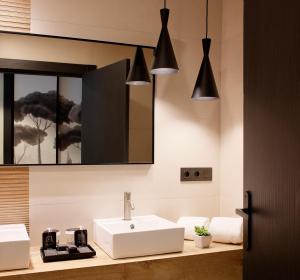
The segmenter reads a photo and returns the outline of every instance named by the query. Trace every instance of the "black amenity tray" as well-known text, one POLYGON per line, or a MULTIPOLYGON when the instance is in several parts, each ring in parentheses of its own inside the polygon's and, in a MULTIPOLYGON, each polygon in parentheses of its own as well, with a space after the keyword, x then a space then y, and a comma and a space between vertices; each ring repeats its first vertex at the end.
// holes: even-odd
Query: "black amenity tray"
POLYGON ((85 246, 87 247, 76 247, 72 246, 73 251, 70 250, 71 247, 67 246, 60 246, 59 249, 45 249, 41 248, 40 250, 41 256, 43 260, 44 263, 49 262, 63 261, 81 259, 90 258, 95 256, 96 255, 96 251, 89 245, 85 246), (67 250, 62 250, 65 248, 67 250))

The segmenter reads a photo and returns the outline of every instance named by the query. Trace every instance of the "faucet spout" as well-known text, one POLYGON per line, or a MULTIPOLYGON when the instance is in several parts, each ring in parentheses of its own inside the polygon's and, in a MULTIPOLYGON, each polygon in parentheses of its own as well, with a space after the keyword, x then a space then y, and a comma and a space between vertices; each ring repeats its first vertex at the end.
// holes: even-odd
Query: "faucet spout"
POLYGON ((135 207, 131 200, 131 193, 129 192, 124 192, 124 218, 122 219, 127 220, 131 220, 131 211, 135 209, 135 207))

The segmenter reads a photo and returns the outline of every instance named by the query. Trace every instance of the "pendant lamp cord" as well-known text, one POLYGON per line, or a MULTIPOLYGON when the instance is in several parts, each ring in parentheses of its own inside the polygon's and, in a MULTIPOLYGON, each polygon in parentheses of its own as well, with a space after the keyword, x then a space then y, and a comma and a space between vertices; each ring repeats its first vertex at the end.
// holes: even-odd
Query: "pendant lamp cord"
POLYGON ((166 0, 164 0, 164 8, 166 8, 166 0))
POLYGON ((208 32, 208 0, 206 0, 206 38, 207 40, 208 32))

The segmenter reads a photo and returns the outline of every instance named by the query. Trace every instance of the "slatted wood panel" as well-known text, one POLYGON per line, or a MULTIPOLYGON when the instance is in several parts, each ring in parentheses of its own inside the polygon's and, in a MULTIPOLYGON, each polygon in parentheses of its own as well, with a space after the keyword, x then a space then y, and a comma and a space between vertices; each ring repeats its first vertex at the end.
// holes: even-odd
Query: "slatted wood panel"
POLYGON ((31 11, 30 13, 31 0, 0 0, 0 30, 9 31, 26 32, 30 32, 30 19, 31 11))
POLYGON ((299 0, 284 1, 280 0, 245 0, 244 5, 244 136, 244 190, 251 191, 253 212, 251 226, 252 245, 250 250, 245 252, 244 265, 245 280, 300 280, 300 210, 299 206, 300 196, 300 174, 299 170, 300 162, 300 82, 299 78, 300 68, 300 22, 299 18, 300 4, 299 0))
POLYGON ((0 224, 17 224, 21 223, 26 225, 28 232, 29 230, 29 168, 6 167, 2 167, 0 170, 0 224))

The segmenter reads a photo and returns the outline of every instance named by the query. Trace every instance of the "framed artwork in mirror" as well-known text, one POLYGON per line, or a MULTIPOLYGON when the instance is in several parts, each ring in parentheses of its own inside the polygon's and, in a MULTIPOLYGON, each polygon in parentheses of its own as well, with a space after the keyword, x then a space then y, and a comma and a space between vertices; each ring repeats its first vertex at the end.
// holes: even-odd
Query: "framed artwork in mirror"
POLYGON ((81 117, 82 95, 81 89, 82 89, 82 78, 66 77, 59 77, 59 96, 58 119, 58 140, 57 144, 58 152, 58 164, 81 164, 81 117))
POLYGON ((16 74, 14 77, 14 158, 14 164, 56 164, 56 129, 57 119, 56 115, 57 109, 57 77, 51 76, 28 75, 16 74))

